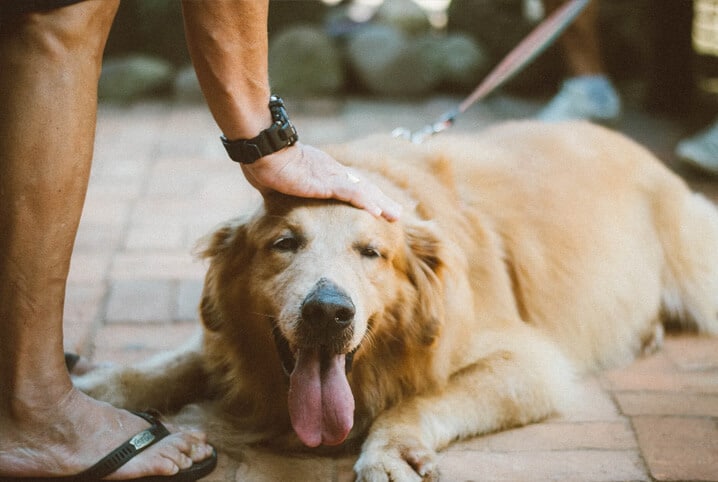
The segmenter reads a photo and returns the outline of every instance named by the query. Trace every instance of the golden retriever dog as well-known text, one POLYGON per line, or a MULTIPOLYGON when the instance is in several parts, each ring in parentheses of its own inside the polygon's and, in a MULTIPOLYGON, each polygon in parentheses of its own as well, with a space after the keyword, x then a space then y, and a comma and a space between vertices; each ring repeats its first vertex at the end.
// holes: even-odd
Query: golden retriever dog
POLYGON ((210 440, 227 454, 239 443, 269 441, 299 447, 362 445, 355 467, 358 481, 406 481, 438 478, 434 454, 455 440, 539 421, 574 404, 576 376, 627 363, 660 345, 664 324, 718 334, 718 211, 643 148, 620 134, 588 123, 548 124, 527 121, 502 124, 473 136, 444 134, 417 146, 401 139, 374 137, 326 149, 361 179, 370 180, 405 207, 401 220, 391 223, 342 203, 269 195, 256 213, 228 222, 206 240, 201 250, 209 265, 200 306, 203 329, 201 344, 139 366, 91 373, 77 383, 95 396, 129 408, 173 411, 194 403, 190 413, 210 432, 210 440))

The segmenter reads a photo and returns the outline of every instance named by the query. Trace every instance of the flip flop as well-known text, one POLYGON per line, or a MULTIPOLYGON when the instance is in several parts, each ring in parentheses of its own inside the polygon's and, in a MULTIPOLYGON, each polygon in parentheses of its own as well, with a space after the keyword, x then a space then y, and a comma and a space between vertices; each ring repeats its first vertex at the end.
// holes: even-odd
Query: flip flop
MULTIPOLYGON (((144 412, 131 412, 151 423, 151 427, 139 433, 113 451, 93 466, 79 474, 72 476, 50 478, 18 477, 0 477, 0 482, 11 482, 15 481, 22 482, 30 481, 37 482, 88 482, 99 481, 104 477, 114 472, 134 457, 152 445, 161 440, 170 434, 166 427, 152 415, 144 412)), ((190 468, 182 470, 171 476, 151 476, 127 480, 133 482, 193 482, 209 474, 217 465, 217 455, 214 450, 212 455, 203 461, 193 464, 190 468)))

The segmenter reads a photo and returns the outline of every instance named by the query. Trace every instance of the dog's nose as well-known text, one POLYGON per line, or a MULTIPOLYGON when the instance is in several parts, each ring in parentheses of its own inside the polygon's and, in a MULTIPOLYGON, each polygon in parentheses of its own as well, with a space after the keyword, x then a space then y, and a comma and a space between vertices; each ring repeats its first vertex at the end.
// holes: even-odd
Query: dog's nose
POLYGON ((304 300, 301 309, 302 318, 306 321, 325 329, 332 330, 342 329, 348 327, 353 320, 355 313, 355 307, 350 297, 338 286, 333 282, 323 277, 314 287, 304 300))

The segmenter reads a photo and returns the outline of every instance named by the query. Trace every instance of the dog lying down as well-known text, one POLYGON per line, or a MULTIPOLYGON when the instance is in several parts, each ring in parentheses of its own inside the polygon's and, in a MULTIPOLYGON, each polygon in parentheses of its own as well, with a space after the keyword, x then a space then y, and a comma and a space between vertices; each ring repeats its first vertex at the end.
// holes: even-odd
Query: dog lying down
POLYGON ((355 468, 359 481, 436 479, 435 451, 458 439, 536 422, 559 412, 573 402, 575 375, 624 364, 660 345, 665 324, 718 334, 718 213, 712 204, 689 189, 646 150, 621 135, 587 123, 553 124, 513 121, 470 136, 442 135, 418 146, 399 139, 376 137, 327 148, 338 160, 353 167, 357 177, 369 179, 405 207, 401 220, 392 224, 341 203, 271 195, 255 214, 229 221, 206 240, 201 253, 210 262, 199 309, 204 327, 202 343, 137 367, 94 372, 76 382, 95 396, 132 409, 155 408, 171 412, 195 403, 185 414, 205 425, 212 441, 225 455, 246 442, 286 443, 290 446, 351 446, 364 441, 355 468))

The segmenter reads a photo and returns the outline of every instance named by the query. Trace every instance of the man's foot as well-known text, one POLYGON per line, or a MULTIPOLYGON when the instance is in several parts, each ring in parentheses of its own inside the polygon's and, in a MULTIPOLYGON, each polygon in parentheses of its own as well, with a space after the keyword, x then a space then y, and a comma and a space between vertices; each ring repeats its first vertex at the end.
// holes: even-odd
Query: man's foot
MULTIPOLYGON (((54 407, 22 411, 22 416, 11 419, 0 413, 0 424, 3 428, 0 438, 0 476, 21 478, 26 477, 70 476, 83 472, 135 435, 150 427, 150 423, 134 414, 95 400, 73 388, 66 398, 54 407)), ((212 456, 213 450, 206 442, 206 435, 197 431, 173 432, 146 449, 109 476, 107 480, 122 480, 150 476, 170 476, 212 456)))
POLYGON ((582 119, 605 123, 613 122, 619 118, 621 111, 621 104, 620 97, 610 81, 605 76, 599 75, 593 76, 583 76, 570 78, 564 82, 560 91, 537 115, 537 119, 549 122, 553 122, 582 119))
POLYGON ((718 120, 716 120, 713 125, 700 132, 694 136, 679 142, 676 148, 676 155, 683 161, 706 172, 716 175, 718 175, 718 120))

